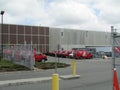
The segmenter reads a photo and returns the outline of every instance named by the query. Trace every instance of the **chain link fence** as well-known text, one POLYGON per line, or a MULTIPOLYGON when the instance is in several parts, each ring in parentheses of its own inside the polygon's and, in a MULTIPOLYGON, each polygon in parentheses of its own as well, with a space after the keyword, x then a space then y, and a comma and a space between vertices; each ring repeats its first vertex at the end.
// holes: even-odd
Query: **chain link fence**
POLYGON ((120 86, 120 34, 119 30, 115 29, 112 25, 111 29, 112 39, 112 56, 113 64, 113 68, 116 68, 117 70, 118 78, 119 84, 120 86))
POLYGON ((35 61, 34 59, 34 55, 33 51, 32 46, 31 44, 27 44, 25 45, 3 45, 3 58, 4 58, 13 62, 17 64, 23 65, 31 69, 34 69, 35 61))

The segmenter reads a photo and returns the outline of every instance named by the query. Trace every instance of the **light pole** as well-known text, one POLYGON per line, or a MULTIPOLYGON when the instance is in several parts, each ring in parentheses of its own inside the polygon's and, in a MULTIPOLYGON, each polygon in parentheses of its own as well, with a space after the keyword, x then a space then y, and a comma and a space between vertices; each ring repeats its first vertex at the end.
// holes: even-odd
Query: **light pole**
POLYGON ((1 13, 1 55, 3 59, 3 41, 2 38, 3 40, 2 36, 3 26, 3 19, 4 11, 1 11, 0 15, 1 13))

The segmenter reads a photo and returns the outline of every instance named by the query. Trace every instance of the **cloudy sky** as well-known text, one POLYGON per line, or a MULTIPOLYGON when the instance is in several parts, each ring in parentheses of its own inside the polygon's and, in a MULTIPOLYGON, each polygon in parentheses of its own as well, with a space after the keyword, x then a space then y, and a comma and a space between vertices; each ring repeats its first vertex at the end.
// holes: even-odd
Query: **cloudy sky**
POLYGON ((119 20, 120 14, 120 0, 0 0, 0 9, 5 11, 4 16, 4 23, 10 24, 35 25, 47 26, 52 27, 66 28, 79 29, 89 30, 102 31, 110 31, 110 26, 112 25, 116 27, 118 29, 120 29, 120 18, 119 20))

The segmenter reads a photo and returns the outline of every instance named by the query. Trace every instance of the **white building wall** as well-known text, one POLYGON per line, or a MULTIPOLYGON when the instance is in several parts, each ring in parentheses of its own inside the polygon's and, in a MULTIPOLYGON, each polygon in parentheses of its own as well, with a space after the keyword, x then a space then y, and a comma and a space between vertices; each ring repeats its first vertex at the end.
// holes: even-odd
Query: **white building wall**
POLYGON ((91 31, 87 31, 87 34, 85 38, 85 45, 88 46, 92 46, 90 45, 95 46, 109 46, 110 44, 110 33, 104 32, 99 32, 91 31))
POLYGON ((68 49, 77 48, 85 48, 87 46, 110 46, 110 33, 102 32, 93 31, 77 30, 70 29, 56 28, 50 28, 50 37, 49 35, 50 39, 49 41, 50 45, 50 51, 52 50, 56 50, 58 49, 58 45, 60 45, 60 49, 62 48, 66 50, 68 49))

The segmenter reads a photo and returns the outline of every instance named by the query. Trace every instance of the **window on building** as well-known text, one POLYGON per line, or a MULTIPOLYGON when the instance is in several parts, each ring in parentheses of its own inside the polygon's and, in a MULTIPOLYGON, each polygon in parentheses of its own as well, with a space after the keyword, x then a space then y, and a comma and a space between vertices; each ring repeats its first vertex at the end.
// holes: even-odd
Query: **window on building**
POLYGON ((61 32, 61 36, 63 36, 63 32, 61 32))

